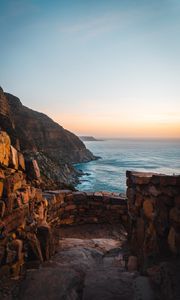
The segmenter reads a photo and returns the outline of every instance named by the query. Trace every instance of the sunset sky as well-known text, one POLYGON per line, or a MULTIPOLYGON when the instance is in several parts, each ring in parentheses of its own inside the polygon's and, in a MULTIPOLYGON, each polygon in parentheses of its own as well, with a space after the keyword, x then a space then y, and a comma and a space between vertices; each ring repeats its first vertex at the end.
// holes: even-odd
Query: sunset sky
POLYGON ((80 135, 92 135, 99 137, 180 137, 180 0, 63 0, 0 0, 0 35, 1 39, 0 52, 0 84, 4 90, 16 95, 20 98, 24 105, 47 114, 64 127, 80 135))

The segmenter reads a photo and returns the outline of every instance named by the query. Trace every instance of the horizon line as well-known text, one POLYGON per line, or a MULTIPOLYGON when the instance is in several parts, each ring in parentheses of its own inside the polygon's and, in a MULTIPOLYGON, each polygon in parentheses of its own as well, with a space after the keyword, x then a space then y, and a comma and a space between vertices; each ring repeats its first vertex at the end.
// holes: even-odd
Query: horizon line
MULTIPOLYGON (((120 140, 118 139, 125 140, 133 139, 138 140, 136 139, 143 140, 160 140, 158 139, 163 140, 180 140, 180 137, 137 137, 139 136, 135 137, 130 137, 132 136, 126 137, 106 137, 100 136, 102 137, 97 137, 93 135, 76 135, 80 138, 85 137, 92 137, 96 139, 98 140, 96 141, 107 140, 120 140)), ((88 140, 87 141, 88 143, 88 140)))

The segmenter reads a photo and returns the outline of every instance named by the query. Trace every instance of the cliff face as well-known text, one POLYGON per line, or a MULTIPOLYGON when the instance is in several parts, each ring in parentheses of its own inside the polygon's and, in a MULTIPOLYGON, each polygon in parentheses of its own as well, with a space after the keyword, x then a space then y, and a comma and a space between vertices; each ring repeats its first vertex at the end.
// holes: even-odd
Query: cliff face
POLYGON ((11 94, 5 93, 4 94, 1 88, 0 95, 1 106, 0 111, 0 126, 9 133, 13 144, 17 147, 17 136, 19 140, 21 151, 32 158, 37 158, 46 187, 51 188, 62 186, 62 183, 73 184, 77 181, 77 172, 71 164, 81 162, 87 162, 95 158, 91 152, 87 149, 83 143, 78 137, 61 126, 44 114, 35 111, 23 106, 19 99, 11 94))
POLYGON ((17 144, 17 138, 15 130, 15 127, 12 116, 11 116, 9 104, 7 99, 1 87, 0 88, 0 125, 1 129, 7 131, 8 133, 11 137, 12 142, 14 145, 17 144))
POLYGON ((20 139, 21 147, 23 151, 35 151, 33 152, 42 151, 45 153, 51 158, 61 162, 75 163, 88 161, 94 158, 94 157, 90 151, 86 149, 85 145, 82 142, 77 136, 65 129, 47 116, 45 114, 37 112, 26 107, 22 105, 22 104, 18 98, 10 94, 6 94, 11 113, 13 117, 15 124, 17 133, 20 139))

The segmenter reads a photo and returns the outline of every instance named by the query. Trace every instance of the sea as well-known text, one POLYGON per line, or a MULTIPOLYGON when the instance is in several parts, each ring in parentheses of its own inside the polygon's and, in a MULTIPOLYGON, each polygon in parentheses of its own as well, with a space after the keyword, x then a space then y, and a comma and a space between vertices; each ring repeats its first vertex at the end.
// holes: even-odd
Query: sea
POLYGON ((134 139, 107 139, 109 140, 95 141, 86 141, 85 144, 88 149, 96 156, 100 156, 100 159, 86 163, 77 164, 74 166, 85 174, 80 177, 80 183, 75 187, 79 190, 84 191, 105 191, 121 193, 125 193, 126 187, 126 170, 152 172, 171 175, 174 174, 180 175, 180 140, 172 140, 134 139))

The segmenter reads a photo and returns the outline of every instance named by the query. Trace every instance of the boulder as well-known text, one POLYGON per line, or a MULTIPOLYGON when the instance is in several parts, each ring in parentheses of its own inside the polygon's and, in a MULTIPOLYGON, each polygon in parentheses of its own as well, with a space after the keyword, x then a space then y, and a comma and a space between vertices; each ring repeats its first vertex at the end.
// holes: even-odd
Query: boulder
POLYGON ((138 261, 136 256, 129 256, 128 261, 127 267, 129 272, 132 272, 137 271, 138 267, 138 261))
POLYGON ((148 199, 144 201, 143 204, 143 210, 146 217, 146 218, 151 220, 153 217, 153 206, 150 200, 148 199))
POLYGON ((42 254, 44 260, 46 260, 50 259, 51 256, 53 251, 52 246, 52 237, 51 228, 47 225, 43 224, 43 225, 38 226, 37 231, 37 236, 40 243, 41 250, 42 254))
POLYGON ((3 170, 1 168, 0 170, 0 179, 5 179, 5 175, 3 170))
POLYGON ((10 139, 6 132, 2 131, 0 133, 0 164, 4 166, 8 166, 9 165, 10 153, 10 139))
POLYGON ((12 167, 14 169, 18 170, 18 164, 19 166, 18 161, 18 153, 16 149, 11 145, 10 148, 10 160, 9 164, 11 168, 12 167))
POLYGON ((177 254, 176 241, 176 232, 174 228, 172 227, 171 226, 168 236, 168 241, 169 247, 172 253, 177 254))
POLYGON ((14 173, 7 177, 4 182, 4 193, 7 197, 10 193, 14 192, 22 187, 25 182, 25 180, 22 172, 20 171, 18 171, 14 173))
POLYGON ((20 152, 18 152, 18 157, 19 169, 22 169, 20 170, 25 171, 25 162, 23 154, 20 152))
POLYGON ((37 161, 33 159, 30 159, 26 161, 26 170, 29 178, 32 179, 40 179, 41 175, 40 176, 40 171, 37 161))
POLYGON ((5 205, 4 201, 0 201, 0 218, 3 218, 4 217, 5 209, 5 205))
POLYGON ((178 231, 180 230, 180 209, 179 209, 176 207, 175 207, 171 209, 170 214, 170 221, 173 227, 178 231))
POLYGON ((3 191, 3 183, 0 179, 0 199, 2 197, 3 191))

